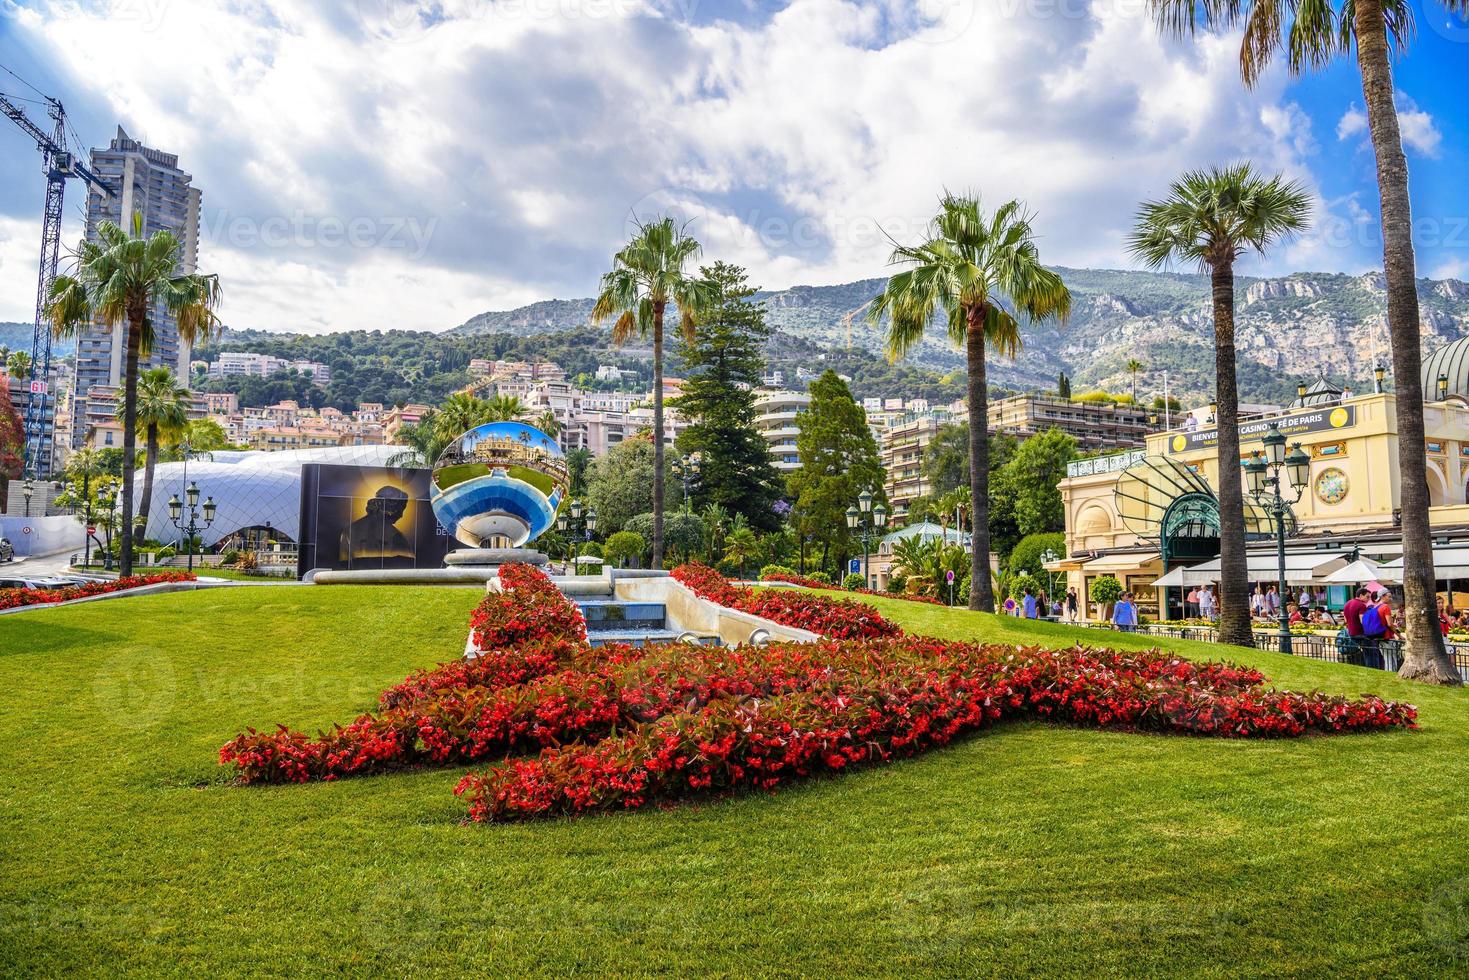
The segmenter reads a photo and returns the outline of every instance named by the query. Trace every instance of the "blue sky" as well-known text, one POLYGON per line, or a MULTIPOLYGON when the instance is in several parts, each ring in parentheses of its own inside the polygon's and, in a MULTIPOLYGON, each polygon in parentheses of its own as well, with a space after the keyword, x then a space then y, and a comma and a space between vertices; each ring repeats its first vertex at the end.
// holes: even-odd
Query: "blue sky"
MULTIPOLYGON (((225 278, 227 322, 235 326, 308 331, 376 327, 448 328, 481 311, 591 293, 632 217, 670 211, 690 220, 708 255, 743 264, 764 287, 842 282, 882 274, 890 236, 916 238, 943 188, 978 190, 990 200, 1024 198, 1035 212, 1044 259, 1056 265, 1130 267, 1123 245, 1137 201, 1160 195, 1180 170, 1244 158, 1303 180, 1317 197, 1316 229, 1248 270, 1365 272, 1380 263, 1373 161, 1362 124, 1360 83, 1349 62, 1296 81, 1274 71, 1252 92, 1239 84, 1236 38, 1206 35, 1188 43, 1158 36, 1140 0, 492 0, 178 0, 0 0, 0 62, 64 103, 84 143, 103 146, 117 127, 179 157, 205 194, 201 267, 225 278)), ((1461 93, 1469 62, 1469 30, 1434 1, 1419 7, 1417 38, 1396 68, 1418 226, 1420 275, 1469 278, 1469 112, 1461 93)), ((0 131, 0 319, 29 319, 43 187, 33 146, 6 121, 0 131)), ((65 238, 79 235, 79 188, 72 186, 65 238)), ((34 97, 18 80, 0 74, 0 92, 34 97)))

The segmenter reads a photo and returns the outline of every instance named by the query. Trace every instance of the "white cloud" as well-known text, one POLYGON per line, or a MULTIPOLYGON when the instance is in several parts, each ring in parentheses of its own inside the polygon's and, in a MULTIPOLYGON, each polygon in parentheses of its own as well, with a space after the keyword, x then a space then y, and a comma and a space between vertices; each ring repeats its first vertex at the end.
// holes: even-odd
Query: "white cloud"
MULTIPOLYGON (((1400 92, 1398 96, 1399 105, 1398 118, 1401 136, 1405 146, 1431 158, 1438 156, 1442 140, 1442 134, 1430 113, 1419 108, 1413 100, 1400 92)), ((1363 109, 1353 104, 1343 115, 1337 125, 1338 140, 1344 141, 1360 137, 1364 139, 1363 147, 1369 145, 1364 141, 1369 132, 1368 119, 1363 109)))
POLYGON ((34 321, 41 225, 39 221, 30 221, 0 216, 0 321, 13 322, 30 322, 34 321))
MULTIPOLYGON (((235 325, 293 329, 452 325, 477 312, 543 297, 588 295, 635 214, 666 208, 691 216, 708 255, 740 263, 764 286, 833 282, 882 274, 890 246, 885 235, 916 236, 943 188, 981 190, 990 201, 1021 196, 1036 212, 1043 257, 1054 264, 1126 265, 1123 243, 1138 199, 1160 195, 1183 169, 1246 158, 1311 182, 1307 160, 1315 148, 1308 117, 1285 99, 1279 75, 1248 92, 1238 81, 1238 38, 1201 35, 1189 44, 1163 40, 1139 6, 972 0, 794 0, 770 15, 744 7, 737 21, 711 19, 691 0, 454 0, 437 5, 438 19, 422 19, 402 0, 194 0, 131 20, 78 14, 19 21, 28 43, 70 76, 67 86, 94 88, 135 136, 178 155, 203 189, 210 235, 201 248, 201 268, 226 274, 226 318, 235 325), (351 243, 321 241, 322 222, 367 230, 351 243), (389 228, 427 228, 420 250, 389 228), (283 235, 239 235, 272 224, 288 229, 283 235)), ((1349 257, 1322 249, 1322 268, 1350 264, 1349 257)))

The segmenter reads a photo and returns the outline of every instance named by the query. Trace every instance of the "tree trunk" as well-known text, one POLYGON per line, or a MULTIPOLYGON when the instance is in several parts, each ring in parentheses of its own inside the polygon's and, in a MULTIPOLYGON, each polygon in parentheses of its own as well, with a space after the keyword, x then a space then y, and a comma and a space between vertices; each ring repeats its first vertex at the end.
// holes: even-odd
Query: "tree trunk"
POLYGON ((663 566, 664 475, 665 463, 664 443, 663 340, 663 325, 665 306, 664 302, 655 302, 653 322, 654 450, 654 465, 652 551, 651 568, 660 570, 663 566))
POLYGON ((1357 0, 1355 26, 1364 97, 1377 168, 1381 205, 1388 322, 1395 382, 1402 541, 1404 556, 1404 622, 1407 629, 1400 677, 1432 683, 1459 685, 1463 681, 1447 653, 1438 624, 1429 511, 1421 371, 1421 340, 1407 167, 1401 141, 1382 0, 1357 0))
POLYGON ((146 435, 146 441, 144 477, 141 500, 138 506, 138 514, 146 529, 146 522, 149 515, 156 463, 159 449, 158 427, 156 423, 151 423, 147 426, 146 435))
POLYGON ((1220 524, 1220 556, 1221 560, 1219 642, 1253 647, 1248 594, 1248 574, 1246 552, 1242 479, 1240 457, 1234 314, 1234 276, 1232 264, 1219 264, 1212 269, 1212 300, 1215 338, 1216 410, 1218 477, 1217 493, 1220 524))
POLYGON ((129 309, 129 325, 125 365, 124 393, 123 475, 121 523, 118 529, 121 543, 120 576, 126 577, 132 574, 133 560, 132 518, 134 513, 134 492, 136 461, 136 418, 138 373, 142 333, 146 309, 138 303, 129 309))
POLYGON ((991 613, 996 611, 990 565, 989 502, 989 463, 988 452, 986 350, 983 306, 967 309, 966 353, 967 361, 967 396, 969 416, 970 486, 974 517, 973 521, 969 609, 991 613))

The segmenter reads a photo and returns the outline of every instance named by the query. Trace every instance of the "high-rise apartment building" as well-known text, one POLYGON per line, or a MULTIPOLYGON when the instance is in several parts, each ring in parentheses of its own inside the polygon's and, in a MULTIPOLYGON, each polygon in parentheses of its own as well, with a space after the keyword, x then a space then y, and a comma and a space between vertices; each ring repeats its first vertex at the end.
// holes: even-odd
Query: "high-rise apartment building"
MULTIPOLYGON (((91 168, 116 191, 111 197, 92 189, 87 200, 87 239, 95 240, 99 224, 109 220, 131 232, 134 213, 142 215, 142 233, 146 236, 163 228, 172 231, 182 243, 178 272, 196 272, 202 191, 192 185, 192 176, 178 168, 178 157, 146 146, 130 137, 120 128, 107 148, 91 150, 91 168)), ((78 336, 76 398, 81 402, 92 385, 121 387, 125 364, 127 323, 120 322, 110 327, 95 323, 78 336)), ((186 384, 191 360, 191 346, 179 338, 175 319, 159 304, 149 311, 153 332, 152 353, 140 363, 140 370, 167 366, 186 384)), ((73 425, 72 444, 78 448, 88 438, 84 425, 73 425)), ((80 421, 89 414, 85 406, 73 416, 80 421)))

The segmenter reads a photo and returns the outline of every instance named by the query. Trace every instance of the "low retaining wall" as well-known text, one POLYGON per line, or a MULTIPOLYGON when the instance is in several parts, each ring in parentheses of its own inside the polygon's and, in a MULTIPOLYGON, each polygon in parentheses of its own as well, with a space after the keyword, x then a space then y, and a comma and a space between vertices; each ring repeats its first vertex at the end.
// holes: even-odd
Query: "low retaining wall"
POLYGON ((670 576, 629 576, 617 575, 611 580, 616 597, 623 600, 664 603, 670 619, 677 623, 677 628, 696 632, 717 634, 726 646, 746 644, 757 630, 764 630, 775 641, 814 642, 820 639, 819 634, 778 624, 751 614, 721 606, 702 598, 670 576))

